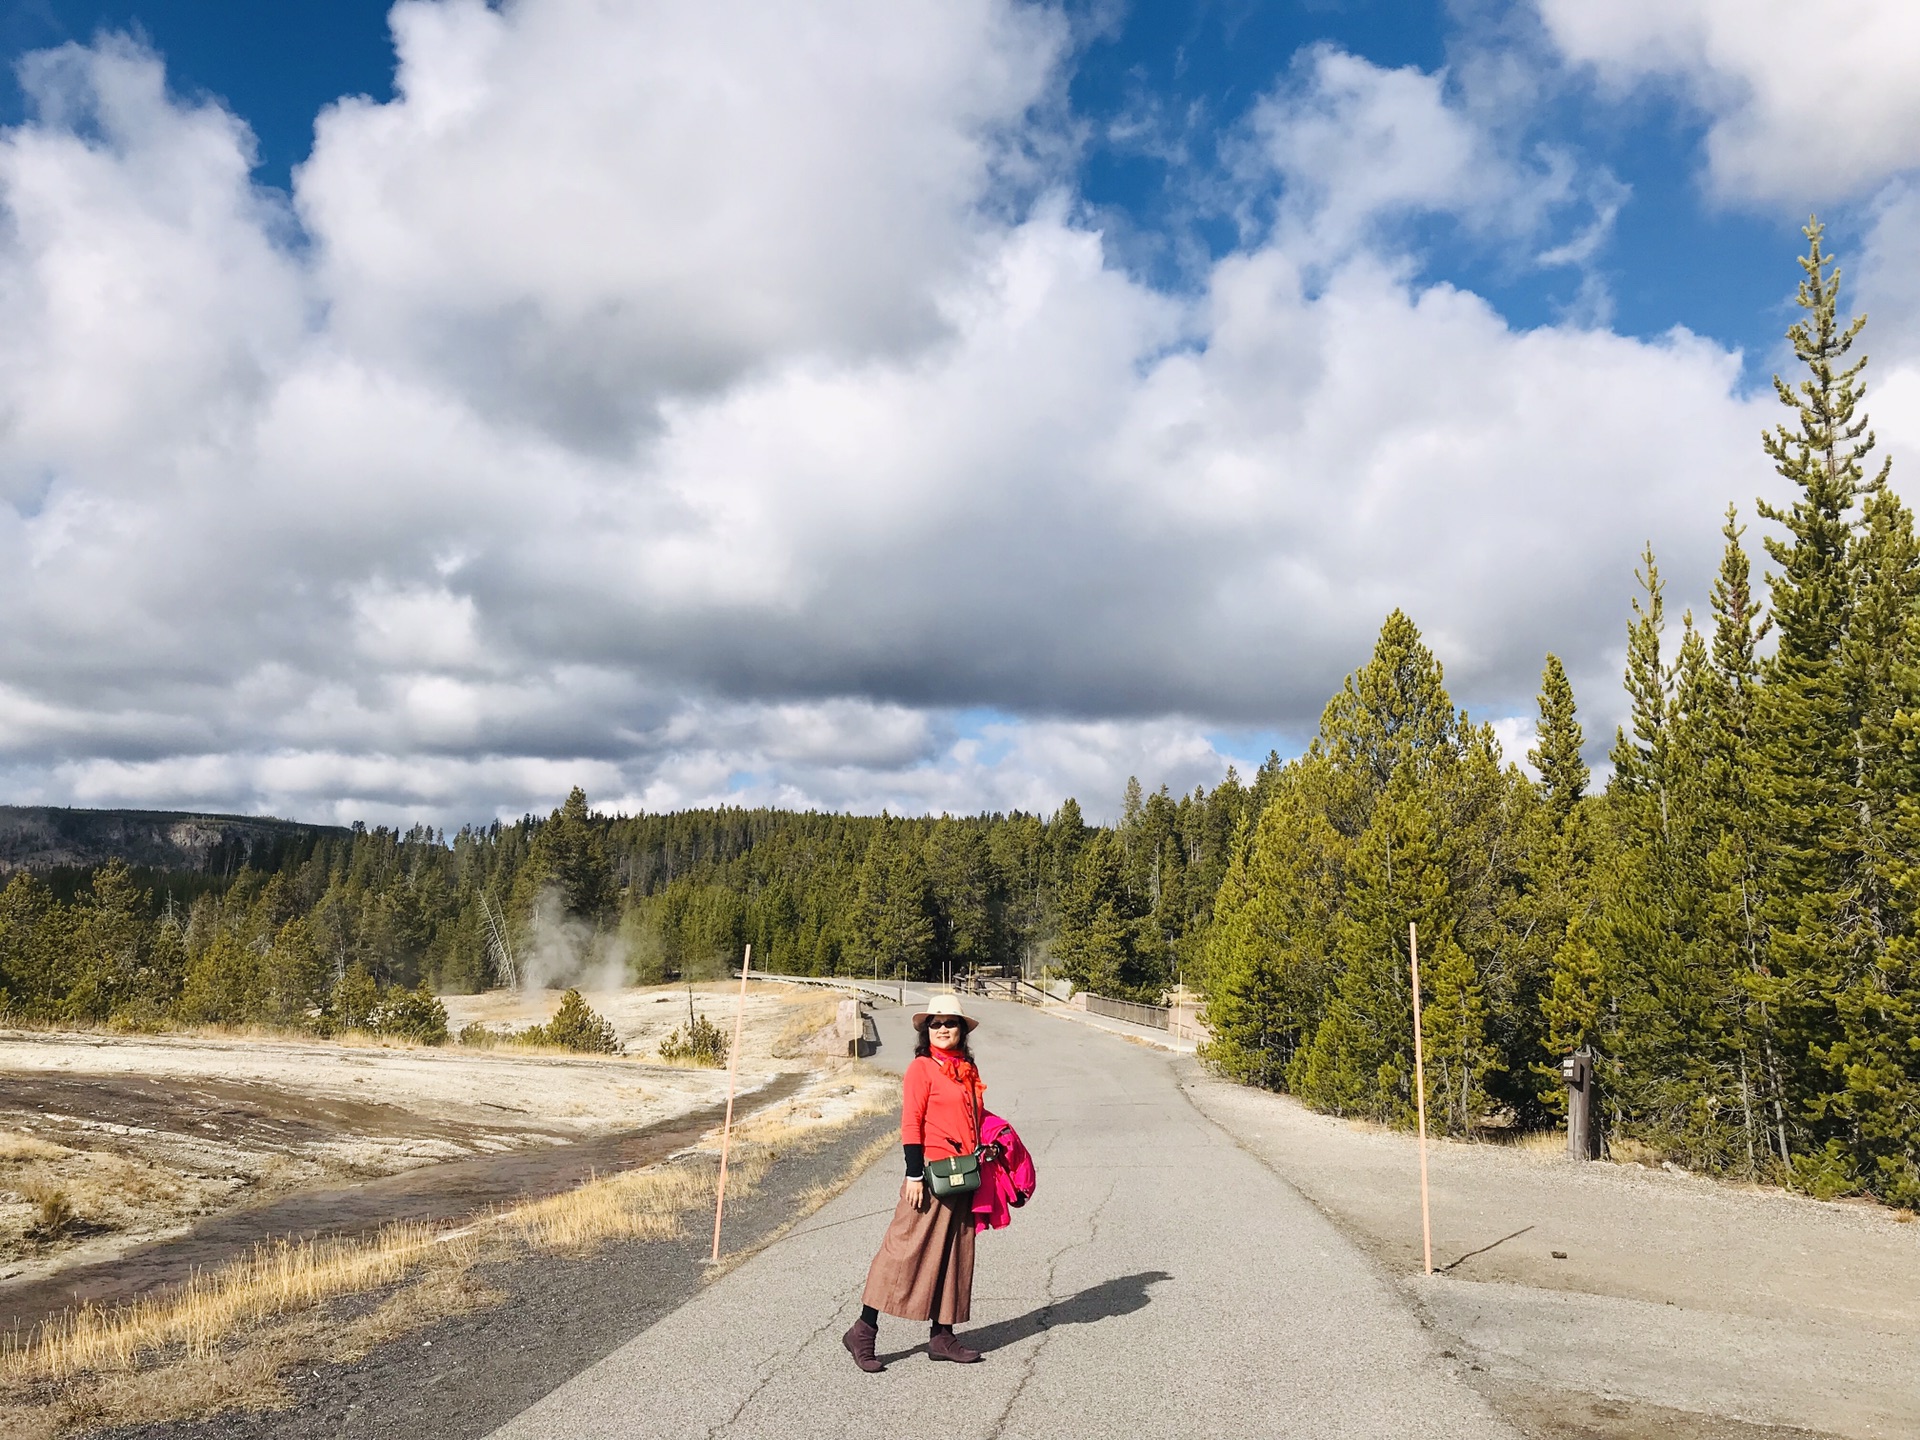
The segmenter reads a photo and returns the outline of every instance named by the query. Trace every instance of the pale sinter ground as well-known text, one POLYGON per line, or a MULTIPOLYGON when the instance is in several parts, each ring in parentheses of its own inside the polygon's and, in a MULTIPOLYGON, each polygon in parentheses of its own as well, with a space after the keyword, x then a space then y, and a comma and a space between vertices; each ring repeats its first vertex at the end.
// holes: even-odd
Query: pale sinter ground
MULTIPOLYGON (((305 1188, 348 1183, 455 1159, 640 1129, 718 1104, 725 1098, 726 1071, 659 1064, 658 1043, 687 1019, 688 988, 677 986, 591 994, 587 1000, 613 1023, 627 1053, 612 1058, 526 1050, 222 1035, 146 1036, 0 1030, 0 1282, 25 1283, 185 1231, 207 1216, 305 1188)), ((817 1070, 829 1048, 806 1041, 834 1020, 835 998, 819 991, 755 982, 746 1001, 739 1081, 744 1095, 785 1072, 817 1070)), ((515 1029, 546 1020, 559 1005, 560 992, 444 997, 454 1031, 473 1020, 515 1029)), ((694 1009, 731 1033, 737 985, 695 985, 694 1009)), ((834 1087, 810 1087, 795 1098, 798 1120, 838 1118, 834 1087)))

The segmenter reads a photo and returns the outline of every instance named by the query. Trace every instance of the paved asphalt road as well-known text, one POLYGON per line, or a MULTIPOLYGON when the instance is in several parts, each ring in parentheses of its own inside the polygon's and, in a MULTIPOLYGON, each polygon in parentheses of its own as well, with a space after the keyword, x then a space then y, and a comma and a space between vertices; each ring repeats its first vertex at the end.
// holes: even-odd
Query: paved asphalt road
MULTIPOLYGON (((1167 1055, 1005 1002, 972 1001, 985 1020, 974 1038, 992 1109, 1012 1120, 1036 1155, 1040 1190, 1008 1230, 980 1236, 972 1322, 960 1330, 988 1359, 970 1368, 930 1362, 924 1352, 925 1326, 883 1317, 879 1340, 886 1373, 862 1375, 839 1344, 900 1185, 897 1159, 885 1160, 799 1227, 495 1433, 510 1440, 650 1437, 860 1437, 1262 1437, 1505 1440, 1515 1434, 1463 1383, 1368 1261, 1311 1206, 1191 1106, 1178 1089, 1167 1055)), ((881 1011, 882 1061, 898 1069, 909 1051, 904 1013, 881 1011)))

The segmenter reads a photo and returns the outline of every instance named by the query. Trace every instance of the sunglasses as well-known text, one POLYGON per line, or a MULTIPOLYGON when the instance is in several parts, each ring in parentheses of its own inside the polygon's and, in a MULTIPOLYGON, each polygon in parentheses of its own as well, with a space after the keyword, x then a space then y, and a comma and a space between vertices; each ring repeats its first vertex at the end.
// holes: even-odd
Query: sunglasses
POLYGON ((962 1028, 962 1021, 955 1019, 929 1019, 926 1024, 926 1029, 955 1029, 962 1028))

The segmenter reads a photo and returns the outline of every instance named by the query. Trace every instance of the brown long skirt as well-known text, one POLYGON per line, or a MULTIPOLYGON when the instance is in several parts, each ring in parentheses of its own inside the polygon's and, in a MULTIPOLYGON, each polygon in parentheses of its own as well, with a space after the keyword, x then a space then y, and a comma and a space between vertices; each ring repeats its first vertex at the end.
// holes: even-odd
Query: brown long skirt
POLYGON ((969 1195, 953 1200, 933 1199, 925 1211, 916 1211, 904 1192, 869 1271, 862 1302, 888 1314, 911 1320, 929 1320, 948 1325, 969 1321, 976 1238, 969 1195))

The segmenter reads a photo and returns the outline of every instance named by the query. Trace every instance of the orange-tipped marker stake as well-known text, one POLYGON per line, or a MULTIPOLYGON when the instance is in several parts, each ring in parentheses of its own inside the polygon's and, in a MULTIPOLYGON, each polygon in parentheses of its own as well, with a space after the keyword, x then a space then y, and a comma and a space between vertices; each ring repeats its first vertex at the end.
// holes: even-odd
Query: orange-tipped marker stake
POLYGON ((721 1231, 738 1058, 744 1018, 744 1003, 751 958, 751 945, 747 944, 744 954, 740 989, 736 1010, 736 1022, 729 1060, 728 1089, 716 1199, 716 1206, 711 1261, 716 1263, 719 1259, 721 1231))
POLYGON ((1418 1121, 1421 1199, 1425 1274, 1433 1274, 1429 1195, 1421 1008, 1416 925, 1410 921, 1409 928, 1414 1025, 1414 1042, 1416 1066, 1416 1088, 1418 1095, 1418 1121))

